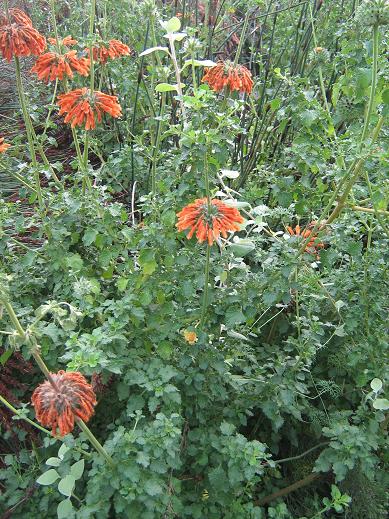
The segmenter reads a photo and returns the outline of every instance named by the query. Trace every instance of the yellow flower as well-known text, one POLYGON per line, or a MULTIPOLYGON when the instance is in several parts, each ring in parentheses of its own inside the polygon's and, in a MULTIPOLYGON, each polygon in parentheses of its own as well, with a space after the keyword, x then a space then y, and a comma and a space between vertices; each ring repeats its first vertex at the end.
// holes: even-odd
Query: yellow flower
POLYGON ((198 341, 197 334, 193 331, 191 331, 185 330, 183 333, 185 339, 188 343, 192 345, 196 343, 198 341))

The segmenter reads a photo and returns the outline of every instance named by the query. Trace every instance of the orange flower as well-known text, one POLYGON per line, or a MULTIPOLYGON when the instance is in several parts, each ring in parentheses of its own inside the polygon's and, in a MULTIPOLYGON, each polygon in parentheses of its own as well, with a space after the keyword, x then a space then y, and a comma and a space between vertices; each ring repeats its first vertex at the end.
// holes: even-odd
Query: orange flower
POLYGON ((185 330, 183 333, 185 339, 190 345, 194 345, 198 340, 197 334, 193 331, 191 331, 185 330))
POLYGON ((56 374, 51 374, 53 380, 56 386, 56 388, 48 381, 44 382, 37 387, 33 393, 32 400, 38 421, 44 426, 51 427, 53 436, 57 434, 57 426, 61 437, 73 431, 75 419, 80 419, 86 422, 90 419, 94 412, 94 407, 96 404, 96 397, 92 387, 86 380, 82 374, 78 372, 66 372, 61 370, 56 374))
POLYGON ((95 129, 96 121, 101 122, 103 113, 107 113, 116 118, 121 116, 121 109, 116 96, 111 96, 98 91, 91 92, 88 88, 81 88, 58 96, 58 104, 60 107, 59 115, 67 114, 64 120, 65 123, 71 123, 71 127, 82 126, 85 122, 85 130, 95 129))
POLYGON ((323 248, 324 244, 320 242, 316 244, 317 236, 313 235, 309 227, 312 227, 316 224, 312 223, 308 225, 308 228, 302 230, 298 224, 294 229, 288 226, 286 228, 290 236, 299 236, 304 239, 310 238, 305 248, 305 252, 317 255, 319 248, 323 248))
MULTIPOLYGON (((95 61, 99 61, 101 64, 105 64, 109 59, 113 59, 118 58, 122 56, 129 55, 131 51, 129 47, 125 44, 118 40, 112 39, 107 44, 101 43, 97 46, 93 46, 93 57, 95 61)), ((88 53, 90 49, 86 49, 88 53)))
MULTIPOLYGON (((75 45, 79 42, 71 37, 70 35, 62 39, 63 40, 59 42, 60 44, 69 47, 75 45)), ((53 45, 57 45, 57 40, 54 38, 48 38, 49 43, 53 45)))
POLYGON ((251 94, 253 83, 251 72, 245 67, 227 60, 228 61, 219 61, 216 66, 206 69, 205 74, 202 79, 202 82, 206 82, 214 91, 219 92, 225 88, 230 91, 238 90, 241 93, 251 94))
POLYGON ((196 199, 196 200, 185 207, 177 214, 178 218, 178 222, 176 225, 179 231, 190 229, 187 238, 189 239, 196 233, 197 238, 200 243, 207 240, 210 246, 214 241, 219 238, 221 234, 225 239, 227 236, 227 231, 240 231, 239 223, 243 223, 244 220, 237 209, 229 206, 220 200, 214 199, 210 200, 210 206, 209 208, 207 198, 196 199))
POLYGON ((1 154, 5 152, 11 145, 7 143, 4 142, 4 138, 0 138, 0 152, 1 154))
POLYGON ((19 9, 15 8, 11 8, 8 12, 9 12, 9 17, 7 17, 6 13, 1 13, 0 16, 0 26, 9 24, 10 23, 19 23, 23 25, 25 25, 32 26, 32 22, 28 15, 23 11, 19 9))
POLYGON ((89 72, 90 63, 89 59, 83 58, 77 58, 77 51, 71 50, 62 55, 55 52, 48 52, 39 56, 31 72, 36 72, 39 79, 48 82, 57 79, 62 80, 68 77, 73 78, 73 72, 77 72, 81 75, 88 76, 89 72))
POLYGON ((24 12, 17 9, 9 9, 9 18, 4 14, 0 15, 0 48, 3 58, 10 62, 13 56, 19 57, 33 55, 38 55, 42 53, 46 46, 46 40, 32 25, 30 18, 24 12))

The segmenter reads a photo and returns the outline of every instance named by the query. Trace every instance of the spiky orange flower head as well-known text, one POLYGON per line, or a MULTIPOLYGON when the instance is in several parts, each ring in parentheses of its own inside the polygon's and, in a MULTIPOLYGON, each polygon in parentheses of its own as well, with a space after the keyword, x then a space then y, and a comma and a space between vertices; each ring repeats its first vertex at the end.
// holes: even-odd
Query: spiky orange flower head
POLYGON ((85 125, 85 130, 95 129, 96 121, 101 122, 103 113, 107 113, 113 117, 116 118, 121 116, 121 109, 116 96, 107 95, 99 91, 94 91, 93 94, 89 88, 80 88, 58 96, 58 104, 60 108, 59 115, 67 114, 64 120, 65 123, 71 123, 72 127, 85 125))
POLYGON ((185 207, 177 214, 179 223, 175 224, 179 231, 190 229, 187 238, 190 239, 196 232, 196 238, 200 243, 207 240, 210 246, 221 235, 226 239, 228 231, 240 231, 239 224, 243 223, 244 219, 235 207, 231 207, 217 199, 210 200, 210 207, 208 207, 208 198, 196 199, 196 200, 185 207))
POLYGON ((305 248, 305 252, 310 254, 314 254, 317 256, 319 248, 323 248, 324 244, 320 242, 317 244, 317 236, 313 235, 309 227, 314 227, 315 223, 313 222, 306 227, 303 231, 298 224, 294 229, 288 225, 286 228, 290 236, 299 236, 304 239, 309 239, 305 248))
POLYGON ((92 387, 81 373, 77 372, 66 372, 61 370, 57 373, 51 375, 56 388, 48 381, 43 382, 34 391, 32 397, 32 402, 34 406, 37 419, 44 426, 51 427, 53 436, 57 434, 58 427, 60 436, 64 436, 72 431, 74 427, 75 419, 79 418, 85 422, 89 421, 94 412, 94 407, 96 404, 96 397, 92 387))
POLYGON ((45 81, 46 83, 57 79, 62 80, 65 78, 73 78, 75 72, 76 72, 83 76, 88 76, 90 67, 90 60, 83 57, 77 58, 77 50, 71 50, 63 54, 59 54, 58 52, 48 52, 39 56, 31 71, 36 73, 39 79, 45 81))
POLYGON ((229 91, 238 91, 241 93, 245 93, 250 94, 253 86, 253 82, 251 73, 245 66, 234 63, 228 60, 224 61, 220 61, 214 66, 210 68, 207 68, 201 82, 206 82, 214 91, 219 92, 226 88, 229 91))
POLYGON ((0 14, 0 50, 4 59, 10 62, 14 55, 18 57, 33 55, 38 55, 42 53, 46 46, 46 40, 32 25, 30 18, 22 11, 18 9, 9 9, 9 17, 5 14, 0 14))
MULTIPOLYGON (((101 64, 105 64, 109 59, 114 59, 131 54, 131 49, 127 45, 120 41, 115 39, 111 39, 108 43, 100 43, 93 47, 93 57, 95 61, 99 61, 101 64)), ((89 49, 86 50, 89 52, 89 49)))
POLYGON ((1 138, 0 136, 0 152, 1 154, 5 152, 11 145, 7 143, 4 142, 4 138, 1 138))

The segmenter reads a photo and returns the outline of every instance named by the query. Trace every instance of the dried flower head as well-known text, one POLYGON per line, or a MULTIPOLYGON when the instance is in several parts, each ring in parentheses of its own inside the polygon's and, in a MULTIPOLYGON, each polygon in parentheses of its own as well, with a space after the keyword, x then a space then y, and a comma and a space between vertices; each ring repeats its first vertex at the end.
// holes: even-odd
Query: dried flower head
POLYGON ((80 88, 58 96, 58 104, 60 108, 59 115, 67 114, 64 120, 65 123, 71 123, 72 127, 85 125, 86 130, 94 129, 96 125, 96 121, 101 122, 103 113, 107 113, 113 117, 116 118, 121 116, 121 109, 116 96, 111 96, 98 91, 91 92, 88 88, 80 88))
POLYGON ((76 50, 71 50, 64 54, 60 54, 56 52, 48 52, 39 56, 34 66, 31 71, 37 74, 39 79, 45 81, 46 83, 57 79, 62 80, 65 78, 73 78, 75 72, 76 72, 83 76, 88 76, 89 73, 90 63, 89 59, 82 57, 78 59, 76 50))
POLYGON ((18 57, 33 55, 38 55, 42 53, 46 46, 46 40, 32 25, 30 18, 24 12, 17 9, 9 9, 9 17, 5 14, 0 14, 0 50, 4 59, 10 62, 14 55, 18 57))
MULTIPOLYGON (((120 41, 115 39, 111 39, 108 43, 100 43, 93 47, 93 60, 101 62, 99 63, 104 64, 110 59, 115 59, 124 56, 129 55, 131 52, 130 48, 127 45, 120 41)), ((89 49, 85 50, 89 53, 89 49)))
POLYGON ((210 246, 221 235, 226 239, 228 231, 240 231, 240 225, 244 220, 236 208, 232 207, 217 199, 211 199, 209 205, 207 198, 204 198, 196 200, 185 207, 177 214, 178 218, 178 222, 176 225, 179 231, 190 229, 187 238, 189 239, 196 233, 197 240, 200 242, 207 240, 210 246))
POLYGON ((75 419, 80 419, 86 422, 90 419, 94 412, 94 407, 96 404, 96 398, 92 387, 81 373, 77 372, 66 372, 62 370, 55 374, 51 374, 55 387, 48 381, 45 381, 36 388, 32 396, 32 400, 38 421, 44 426, 51 427, 52 434, 56 436, 58 427, 60 436, 64 436, 72 431, 74 427, 75 419))
POLYGON ((236 64, 228 60, 226 61, 219 61, 215 67, 207 68, 201 82, 206 82, 214 91, 219 92, 226 88, 229 91, 238 91, 241 93, 245 93, 250 94, 253 86, 253 82, 251 73, 245 66, 236 64))
POLYGON ((193 331, 185 330, 183 333, 185 340, 191 345, 195 344, 198 340, 198 338, 196 332, 193 331))
POLYGON ((302 230, 298 224, 294 229, 288 226, 286 228, 290 236, 298 236, 304 239, 309 239, 305 248, 305 252, 316 255, 317 256, 319 248, 323 248, 324 244, 320 242, 317 244, 317 236, 313 235, 312 232, 309 228, 313 228, 315 224, 313 221, 308 227, 302 230))
POLYGON ((4 138, 0 138, 0 153, 4 153, 11 145, 7 143, 4 142, 4 138))
POLYGON ((355 20, 363 27, 370 26, 384 26, 389 24, 389 0, 363 0, 359 7, 357 8, 355 16, 355 20))

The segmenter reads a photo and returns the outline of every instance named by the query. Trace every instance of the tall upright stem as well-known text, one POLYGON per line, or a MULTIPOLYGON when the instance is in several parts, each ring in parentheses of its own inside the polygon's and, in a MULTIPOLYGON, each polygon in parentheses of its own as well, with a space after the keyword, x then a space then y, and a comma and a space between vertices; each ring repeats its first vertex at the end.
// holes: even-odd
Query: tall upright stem
POLYGON ((177 92, 180 97, 180 104, 184 125, 186 125, 186 112, 184 103, 182 98, 183 94, 181 83, 181 77, 180 70, 178 65, 176 53, 174 39, 169 35, 168 41, 169 39, 170 52, 174 67, 177 84, 177 92))
POLYGON ((369 101, 362 134, 361 139, 361 146, 366 139, 369 127, 371 117, 374 106, 375 100, 375 95, 377 82, 378 62, 378 55, 379 33, 379 29, 378 25, 373 25, 373 53, 372 76, 372 81, 369 101))
MULTIPOLYGON (((208 305, 209 281, 210 254, 211 246, 207 240, 206 260, 205 263, 204 284, 204 288, 202 306, 200 321, 200 329, 204 325, 206 313, 208 305)), ((209 216, 211 213, 211 202, 210 193, 209 178, 207 156, 207 150, 205 147, 204 158, 204 174, 205 186, 207 201, 207 210, 209 216)))
MULTIPOLYGON (((94 38, 93 39, 94 31, 94 26, 96 6, 96 0, 91 0, 90 10, 89 27, 89 35, 90 41, 89 48, 90 70, 90 95, 92 96, 94 92, 94 60, 93 56, 94 38)), ((85 194, 87 183, 89 186, 91 185, 87 178, 88 172, 88 161, 89 135, 88 130, 85 130, 84 146, 83 159, 83 163, 84 175, 82 185, 82 193, 85 194)))
POLYGON ((19 58, 15 55, 16 76, 17 88, 21 107, 25 124, 28 142, 32 164, 34 169, 34 173, 35 183, 39 206, 40 209, 43 210, 44 206, 39 174, 38 168, 38 164, 34 145, 33 132, 31 120, 29 114, 27 110, 27 105, 23 87, 22 82, 20 64, 19 58))

